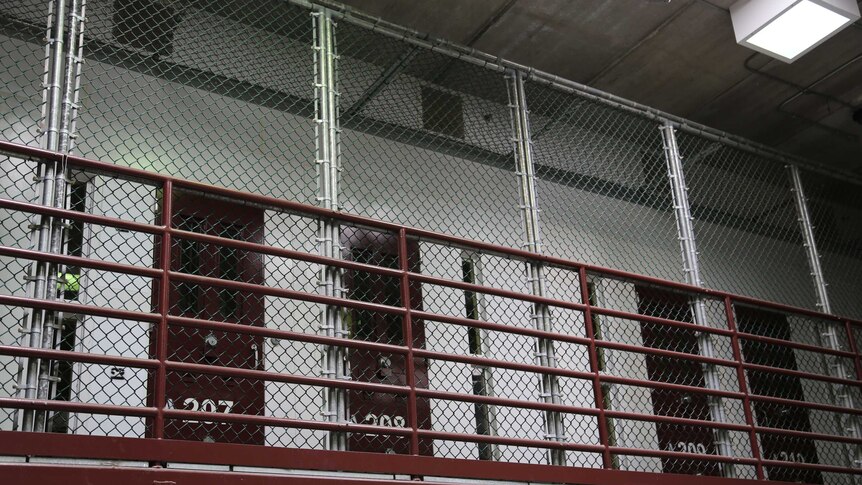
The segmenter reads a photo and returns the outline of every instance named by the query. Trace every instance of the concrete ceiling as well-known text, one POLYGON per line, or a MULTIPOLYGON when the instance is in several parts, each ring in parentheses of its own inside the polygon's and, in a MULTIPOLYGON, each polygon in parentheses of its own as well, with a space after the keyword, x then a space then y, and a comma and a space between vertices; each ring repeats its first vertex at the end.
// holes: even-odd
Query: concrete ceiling
POLYGON ((862 125, 852 120, 853 109, 862 108, 862 22, 857 22, 789 66, 736 44, 728 9, 733 0, 344 0, 345 4, 373 16, 567 78, 807 158, 834 169, 862 177, 862 125))

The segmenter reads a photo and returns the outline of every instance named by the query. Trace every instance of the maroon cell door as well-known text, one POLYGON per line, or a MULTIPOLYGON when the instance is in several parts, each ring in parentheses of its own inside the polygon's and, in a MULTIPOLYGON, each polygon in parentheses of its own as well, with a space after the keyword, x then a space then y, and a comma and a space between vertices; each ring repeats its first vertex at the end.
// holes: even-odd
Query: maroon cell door
MULTIPOLYGON (((712 428, 700 426, 682 425, 661 422, 655 424, 660 450, 687 452, 703 454, 716 454, 712 428)), ((699 393, 691 393, 674 390, 653 389, 651 393, 654 414, 658 415, 711 421, 707 395, 699 393)), ((686 296, 639 285, 636 289, 639 301, 638 310, 640 314, 685 322, 693 322, 689 300, 686 296)), ((648 378, 653 381, 699 387, 705 387, 702 365, 698 362, 645 354, 648 378)), ((653 348, 694 354, 698 353, 697 334, 691 330, 641 321, 641 333, 644 346, 653 348)), ((716 476, 720 474, 719 465, 714 462, 668 458, 661 458, 664 473, 678 473, 716 476)))
MULTIPOLYGON (((258 415, 264 415, 264 381, 192 373, 168 372, 166 378, 167 407, 196 411, 258 415)), ((264 369, 263 338, 240 333, 225 332, 171 325, 168 335, 168 360, 243 369, 264 369)), ((264 224, 262 210, 180 192, 175 194, 172 225, 177 229, 257 243, 263 242, 264 224)), ((170 315, 257 326, 264 326, 264 299, 260 296, 235 290, 174 281, 170 289, 170 315)), ((264 283, 263 260, 260 254, 175 237, 171 245, 171 269, 178 272, 256 284, 264 283)), ((165 438, 174 439, 252 444, 264 444, 264 432, 262 427, 241 424, 168 420, 165 426, 165 438)))
MULTIPOLYGON (((764 433, 759 436, 764 459, 809 463, 815 464, 819 462, 815 442, 807 438, 764 433)), ((810 432, 811 428, 808 408, 759 401, 753 400, 753 406, 758 426, 810 432)), ((750 307, 736 306, 736 316, 740 332, 787 340, 791 340, 791 332, 785 315, 750 307)), ((756 370, 747 370, 749 391, 753 394, 805 401, 802 383, 798 377, 756 370)), ((758 342, 742 338, 741 345, 744 358, 747 363, 797 370, 796 358, 792 349, 784 346, 758 342)), ((823 483, 821 472, 817 470, 767 466, 766 470, 769 480, 811 483, 823 483)))
MULTIPOLYGON (((407 396, 351 390, 348 395, 350 417, 354 422, 373 425, 408 427, 407 396)), ((399 268, 398 239, 394 236, 352 228, 343 228, 341 238, 341 243, 351 261, 395 269, 399 268)), ((351 377, 355 381, 407 386, 406 359, 401 355, 387 355, 351 348, 348 352, 351 377)), ((402 315, 354 309, 346 312, 351 339, 399 345, 404 345, 404 321, 402 315)), ((401 307, 401 279, 362 271, 346 271, 345 282, 349 299, 401 307)), ((348 442, 349 449, 355 451, 410 454, 410 438, 373 434, 351 433, 348 442)), ((420 428, 429 429, 431 422, 429 400, 419 399, 417 405, 417 420, 420 428)), ((416 387, 428 388, 427 360, 417 358, 414 366, 416 387)), ((409 267, 412 272, 419 272, 419 259, 418 244, 410 240, 407 245, 409 267)), ((423 321, 412 319, 413 345, 424 348, 425 335, 423 321)), ((416 283, 410 287, 410 303, 413 309, 421 310, 422 299, 420 285, 416 283)), ((432 440, 419 439, 419 454, 433 455, 432 440)))

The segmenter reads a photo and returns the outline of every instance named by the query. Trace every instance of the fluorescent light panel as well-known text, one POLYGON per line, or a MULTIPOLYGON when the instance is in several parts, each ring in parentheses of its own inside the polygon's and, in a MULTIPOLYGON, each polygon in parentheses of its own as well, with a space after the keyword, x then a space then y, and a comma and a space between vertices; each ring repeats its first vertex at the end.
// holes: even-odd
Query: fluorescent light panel
POLYGON ((742 0, 730 8, 738 43, 788 62, 792 62, 836 33, 859 17, 859 10, 855 0, 742 0))
POLYGON ((775 19, 747 40, 747 42, 790 59, 794 58, 810 47, 817 44, 837 30, 847 22, 846 18, 824 7, 815 4, 807 0, 803 0, 775 19))

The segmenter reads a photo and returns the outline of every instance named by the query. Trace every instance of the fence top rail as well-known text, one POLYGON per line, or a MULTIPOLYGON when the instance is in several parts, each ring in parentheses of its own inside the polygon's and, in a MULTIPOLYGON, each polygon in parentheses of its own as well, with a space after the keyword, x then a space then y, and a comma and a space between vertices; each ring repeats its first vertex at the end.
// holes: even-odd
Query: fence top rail
POLYGON ((326 9, 335 17, 355 25, 392 38, 498 72, 517 71, 524 73, 526 79, 538 82, 568 93, 572 93, 657 122, 669 124, 683 131, 725 144, 780 163, 798 165, 829 176, 839 175, 854 183, 862 185, 862 180, 859 176, 846 171, 838 171, 814 160, 790 154, 743 137, 719 130, 649 106, 528 66, 493 55, 384 20, 333 0, 289 0, 292 4, 311 9, 326 9))
POLYGON ((13 156, 21 156, 63 163, 72 168, 81 168, 138 179, 148 180, 163 186, 169 184, 176 188, 191 190, 282 210, 296 214, 334 220, 395 233, 403 230, 408 237, 440 244, 463 247, 539 264, 556 266, 574 271, 584 270, 588 273, 620 279, 630 280, 676 290, 698 296, 719 299, 729 299, 733 302, 772 309, 777 311, 842 322, 847 321, 854 325, 862 325, 862 321, 838 315, 827 314, 808 309, 696 286, 611 268, 579 262, 489 243, 347 213, 335 211, 299 202, 202 183, 141 169, 117 165, 74 155, 67 155, 15 143, 0 139, 0 152, 13 156))

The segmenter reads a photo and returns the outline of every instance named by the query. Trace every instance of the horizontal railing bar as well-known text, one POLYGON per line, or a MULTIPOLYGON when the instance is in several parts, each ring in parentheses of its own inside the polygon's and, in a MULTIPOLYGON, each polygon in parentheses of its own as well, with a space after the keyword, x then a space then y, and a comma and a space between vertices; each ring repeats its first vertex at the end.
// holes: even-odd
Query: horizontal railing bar
POLYGON ((704 333, 729 337, 733 335, 733 332, 727 329, 715 328, 702 325, 698 325, 690 322, 685 322, 658 317, 640 314, 619 310, 601 307, 592 306, 590 308, 593 314, 597 314, 616 318, 620 318, 645 323, 649 323, 679 328, 690 330, 695 332, 704 333))
POLYGON ((402 275, 401 270, 350 261, 350 260, 330 258, 312 253, 271 246, 263 244, 237 240, 213 235, 198 233, 171 228, 169 231, 174 237, 239 249, 274 256, 285 257, 291 259, 346 269, 362 271, 388 276, 398 277, 402 275))
POLYGON ((674 390, 682 392, 710 395, 735 399, 741 399, 745 396, 741 392, 707 388, 679 384, 675 384, 657 381, 653 381, 630 378, 618 376, 599 374, 598 378, 601 382, 605 382, 613 384, 629 385, 637 387, 645 387, 657 389, 674 390))
POLYGON ((753 394, 749 394, 749 399, 753 401, 757 401, 778 404, 793 407, 802 407, 830 412, 859 415, 862 416, 862 409, 858 408, 846 408, 838 406, 812 402, 808 401, 801 401, 762 395, 753 394))
POLYGON ((846 443, 862 445, 862 438, 858 438, 806 431, 754 426, 754 430, 758 433, 776 435, 791 436, 814 440, 846 443))
POLYGON ((44 261, 92 269, 102 270, 136 276, 147 277, 157 279, 161 277, 162 273, 161 269, 136 266, 127 264, 86 258, 82 257, 64 255, 17 248, 6 246, 0 246, 0 256, 5 256, 34 261, 44 261))
POLYGON ((381 434, 399 436, 408 436, 412 433, 409 429, 350 423, 306 420, 265 416, 250 414, 224 413, 194 411, 175 409, 164 409, 165 419, 181 419, 189 421, 202 421, 232 423, 251 424, 299 429, 311 429, 329 431, 365 433, 381 434))
POLYGON ((38 159, 42 161, 48 161, 59 162, 63 160, 65 154, 58 152, 44 149, 27 145, 18 144, 4 140, 0 140, 0 152, 16 157, 21 156, 28 158, 38 159))
POLYGON ((0 295, 0 304, 5 305, 15 306, 48 310, 60 311, 68 313, 89 315, 152 323, 157 323, 160 319, 160 315, 135 311, 114 309, 89 305, 68 303, 63 301, 45 300, 26 297, 4 295, 0 295))
MULTIPOLYGON (((412 315, 421 319, 457 325, 473 327, 502 332, 582 345, 590 345, 590 339, 557 333, 538 330, 531 328, 470 319, 422 311, 411 310, 412 315)), ((729 366, 737 366, 737 361, 724 359, 707 357, 699 355, 640 346, 604 340, 596 340, 596 346, 611 349, 629 351, 646 354, 659 355, 693 361, 729 366)))
POLYGON ((582 345, 589 345, 589 339, 570 335, 544 331, 529 327, 523 327, 480 320, 469 319, 464 317, 459 317, 417 310, 411 310, 411 315, 419 319, 463 326, 475 327, 510 334, 514 334, 582 345))
POLYGON ((407 310, 402 307, 397 307, 348 299, 327 296, 295 290, 270 287, 260 284, 247 283, 238 281, 221 279, 212 277, 169 271, 170 280, 243 291, 260 295, 272 296, 342 307, 346 307, 378 312, 403 315, 407 310))
POLYGON ((529 401, 493 396, 449 392, 447 391, 431 390, 417 387, 416 392, 417 397, 423 397, 433 399, 464 402, 486 404, 507 407, 561 412, 570 414, 594 416, 599 414, 597 409, 535 401, 529 401))
POLYGON ((727 422, 719 422, 707 420, 660 415, 609 410, 605 410, 604 413, 607 417, 621 419, 650 422, 668 423, 675 424, 704 427, 713 429, 723 429, 739 431, 747 431, 751 429, 749 425, 727 422))
POLYGON ((841 378, 820 374, 816 374, 795 370, 756 364, 744 363, 738 364, 748 370, 768 372, 780 374, 802 378, 819 381, 847 385, 853 387, 858 387, 862 386, 862 382, 855 380, 841 378))
POLYGON ((595 343, 597 347, 643 354, 660 356, 687 361, 706 363, 730 367, 737 365, 737 361, 713 357, 709 357, 697 354, 691 354, 684 352, 674 351, 650 347, 646 347, 623 343, 597 339, 595 343))
POLYGON ((137 368, 154 368, 158 367, 158 361, 153 359, 147 359, 97 354, 42 348, 27 347, 4 345, 0 345, 0 355, 41 358, 56 360, 96 364, 123 366, 137 368))
POLYGON ((380 384, 348 380, 306 376, 291 374, 276 373, 262 370, 228 367, 174 361, 168 360, 165 364, 167 370, 197 373, 226 377, 243 378, 263 381, 280 382, 328 388, 338 388, 359 390, 399 395, 406 395, 409 389, 405 387, 386 384, 380 384))
MULTIPOLYGON (((420 349, 414 349, 414 355, 418 357, 462 363, 491 368, 503 368, 541 374, 546 374, 585 380, 591 380, 595 378, 595 374, 587 371, 577 371, 556 367, 549 367, 532 364, 521 363, 495 359, 473 355, 454 354, 420 349)), ((599 380, 605 382, 653 388, 673 390, 741 399, 744 394, 737 392, 683 385, 606 375, 599 375, 599 380)))
MULTIPOLYGON (((148 438, 134 438, 0 431, 0 454, 16 456, 47 456, 109 460, 131 460, 161 463, 190 463, 336 472, 350 471, 354 472, 456 477, 461 479, 494 480, 499 481, 501 477, 518 482, 562 483, 588 485, 606 485, 610 483, 624 483, 676 485, 691 485, 692 476, 635 471, 584 468, 580 467, 436 457, 417 455, 397 455, 293 448, 267 447, 226 443, 204 443, 199 441, 159 440, 148 438)), ((699 484, 707 485, 756 484, 753 480, 727 479, 719 477, 702 476, 697 478, 699 484)), ((107 480, 103 483, 117 483, 123 480, 107 480)))
POLYGON ((808 463, 764 459, 762 462, 764 466, 781 467, 816 470, 835 473, 856 474, 862 474, 862 468, 845 467, 841 466, 816 463, 818 464, 808 463))
MULTIPOLYGON (((177 178, 143 170, 96 161, 73 155, 66 155, 65 160, 71 166, 97 169, 108 173, 112 172, 136 178, 140 178, 163 183, 170 180, 175 186, 205 192, 258 204, 282 208, 294 212, 349 222, 390 231, 397 231, 403 228, 408 235, 433 240, 442 241, 513 256, 526 260, 578 270, 582 267, 592 273, 599 273, 619 278, 630 279, 676 289, 700 295, 713 296, 719 298, 730 296, 734 301, 781 310, 785 312, 807 315, 829 320, 845 320, 846 318, 834 315, 825 314, 804 308, 791 306, 691 285, 599 266, 579 263, 560 258, 537 254, 522 250, 481 242, 421 229, 408 227, 360 216, 333 211, 314 206, 272 197, 248 193, 207 184, 177 178)), ((44 156, 53 152, 36 151, 31 147, 0 140, 0 150, 13 153, 40 154, 34 156, 44 156)), ((64 157, 60 153, 53 157, 64 157)), ((862 322, 853 319, 854 324, 862 322)))
POLYGON ((523 293, 515 291, 489 287, 477 284, 469 283, 433 276, 411 272, 408 276, 413 281, 457 289, 518 300, 527 302, 545 304, 552 306, 565 308, 580 311, 584 311, 587 307, 586 305, 523 293))
POLYGON ((25 202, 2 198, 0 198, 0 208, 8 209, 26 213, 36 214, 96 224, 102 226, 126 229, 132 231, 158 235, 164 232, 164 226, 160 226, 142 223, 106 216, 77 211, 46 206, 25 202))
POLYGON ((753 334, 741 332, 738 333, 739 338, 757 342, 772 344, 796 349, 803 350, 849 358, 854 358, 855 354, 853 352, 823 347, 817 345, 809 344, 753 334))
POLYGON ((155 416, 157 412, 156 408, 87 403, 51 400, 41 400, 14 398, 0 398, 0 408, 21 409, 30 409, 52 411, 62 411, 120 416, 147 417, 155 416))
POLYGON ((467 355, 433 351, 417 348, 412 351, 416 357, 475 365, 480 367, 497 368, 516 370, 538 374, 547 374, 578 379, 590 380, 594 378, 594 374, 584 371, 578 371, 557 367, 550 367, 532 364, 495 359, 476 355, 467 355))
POLYGON ((523 438, 516 438, 488 435, 457 433, 419 429, 417 432, 420 437, 433 439, 455 441, 477 443, 484 443, 535 448, 556 449, 575 451, 594 452, 601 452, 604 448, 600 445, 593 445, 572 443, 546 440, 539 440, 523 438))
POLYGON ((168 321, 171 325, 222 331, 226 332, 277 338, 286 340, 361 349, 392 354, 407 354, 406 347, 354 339, 349 339, 271 328, 252 325, 207 320, 176 316, 168 316, 168 321))
POLYGON ((611 453, 619 455, 683 459, 742 464, 756 464, 757 460, 750 458, 731 456, 691 453, 685 452, 638 448, 609 446, 611 453))
POLYGON ((0 208, 35 214, 36 214, 89 223, 107 227, 112 227, 150 234, 161 234, 165 230, 164 226, 159 226, 137 222, 85 212, 63 209, 9 199, 0 199, 0 208))

